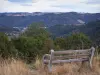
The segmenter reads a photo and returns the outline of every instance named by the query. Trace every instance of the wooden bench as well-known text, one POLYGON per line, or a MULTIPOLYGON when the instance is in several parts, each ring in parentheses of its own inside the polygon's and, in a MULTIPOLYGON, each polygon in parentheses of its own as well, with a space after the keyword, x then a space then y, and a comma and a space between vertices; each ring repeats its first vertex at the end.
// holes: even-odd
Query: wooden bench
POLYGON ((57 51, 51 50, 51 53, 49 54, 45 54, 43 57, 43 64, 44 64, 48 65, 48 69, 50 73, 52 70, 52 64, 66 63, 69 62, 81 62, 88 61, 89 63, 90 68, 92 68, 92 62, 95 50, 95 48, 93 47, 89 48, 91 49, 79 50, 71 50, 61 51, 57 51))

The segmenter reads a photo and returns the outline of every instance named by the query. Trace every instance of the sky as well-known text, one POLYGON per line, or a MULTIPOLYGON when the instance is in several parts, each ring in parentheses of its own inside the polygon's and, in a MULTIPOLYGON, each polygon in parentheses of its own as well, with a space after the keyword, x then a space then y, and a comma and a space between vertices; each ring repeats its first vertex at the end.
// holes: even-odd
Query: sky
POLYGON ((0 0, 0 12, 78 12, 93 13, 100 13, 100 0, 0 0))

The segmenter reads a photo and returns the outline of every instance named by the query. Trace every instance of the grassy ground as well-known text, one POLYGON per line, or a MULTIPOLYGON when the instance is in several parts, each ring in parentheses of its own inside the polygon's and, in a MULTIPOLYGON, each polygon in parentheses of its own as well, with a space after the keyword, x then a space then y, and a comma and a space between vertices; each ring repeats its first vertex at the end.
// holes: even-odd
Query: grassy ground
POLYGON ((31 71, 30 70, 25 63, 19 60, 10 60, 12 59, 8 60, 2 60, 1 58, 0 65, 0 75, 32 75, 31 71))
POLYGON ((41 63, 40 59, 37 59, 35 63, 31 65, 31 69, 28 65, 24 64, 26 63, 20 60, 13 60, 15 59, 11 60, 4 60, 0 59, 1 60, 0 63, 0 75, 100 75, 100 61, 99 57, 95 57, 93 61, 93 69, 91 70, 86 66, 84 66, 84 67, 80 69, 81 63, 68 63, 61 65, 57 65, 53 66, 52 70, 53 68, 52 74, 48 73, 47 69, 43 69, 43 65, 41 63))

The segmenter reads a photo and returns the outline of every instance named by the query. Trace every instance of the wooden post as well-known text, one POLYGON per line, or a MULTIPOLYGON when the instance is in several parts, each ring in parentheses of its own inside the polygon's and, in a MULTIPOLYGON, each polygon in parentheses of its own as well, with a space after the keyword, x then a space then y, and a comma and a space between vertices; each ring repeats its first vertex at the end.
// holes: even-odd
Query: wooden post
POLYGON ((49 57, 50 59, 50 54, 45 54, 42 59, 42 63, 44 71, 46 68, 47 70, 47 63, 46 65, 44 61, 46 56, 48 58, 49 57))
POLYGON ((54 55, 54 51, 55 50, 51 49, 51 53, 50 60, 48 66, 48 68, 49 72, 52 72, 52 60, 54 55))
POLYGON ((89 61, 89 65, 92 70, 92 63, 95 50, 95 48, 93 47, 91 47, 91 56, 89 61))

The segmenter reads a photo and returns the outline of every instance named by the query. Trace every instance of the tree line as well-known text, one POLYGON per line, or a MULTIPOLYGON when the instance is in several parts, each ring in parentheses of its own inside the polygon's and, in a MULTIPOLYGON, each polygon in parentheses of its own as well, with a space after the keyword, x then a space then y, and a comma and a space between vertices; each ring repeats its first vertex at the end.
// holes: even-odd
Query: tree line
POLYGON ((35 59, 36 56, 39 55, 37 56, 42 56, 42 55, 50 52, 50 49, 58 50, 62 50, 77 49, 83 49, 90 48, 92 46, 92 42, 87 35, 86 35, 82 33, 74 33, 69 36, 65 37, 62 37, 52 38, 51 35, 45 27, 39 23, 34 23, 30 25, 26 31, 17 38, 12 38, 10 41, 7 35, 3 33, 0 33, 0 56, 4 58, 6 58, 13 57, 22 59, 27 61, 30 62, 35 59))

